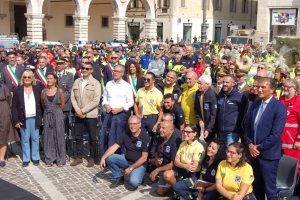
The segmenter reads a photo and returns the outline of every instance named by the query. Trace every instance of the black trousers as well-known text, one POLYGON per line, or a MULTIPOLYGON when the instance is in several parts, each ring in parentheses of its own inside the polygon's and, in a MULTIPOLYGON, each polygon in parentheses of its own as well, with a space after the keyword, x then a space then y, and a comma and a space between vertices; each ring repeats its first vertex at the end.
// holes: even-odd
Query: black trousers
POLYGON ((85 118, 83 119, 76 116, 75 121, 75 135, 76 147, 77 157, 82 158, 83 156, 84 147, 83 142, 83 136, 85 128, 86 128, 87 131, 89 136, 90 150, 90 158, 95 158, 97 141, 97 118, 85 118))

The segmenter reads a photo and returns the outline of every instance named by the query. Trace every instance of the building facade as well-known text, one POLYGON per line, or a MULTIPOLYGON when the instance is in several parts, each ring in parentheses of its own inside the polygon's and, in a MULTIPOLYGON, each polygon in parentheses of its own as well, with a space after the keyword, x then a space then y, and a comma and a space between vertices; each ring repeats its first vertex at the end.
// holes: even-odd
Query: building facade
MULTIPOLYGON (((198 37, 201 36, 201 26, 203 22, 203 0, 23 0, 0 0, 0 34, 18 33, 21 37, 27 35, 30 41, 35 42, 44 40, 55 41, 61 40, 64 44, 69 40, 77 44, 80 40, 83 44, 92 41, 99 40, 106 41, 110 39, 124 40, 127 36, 136 40, 140 38, 157 38, 157 35, 163 42, 167 37, 177 42, 183 39, 185 42, 191 41, 194 36, 198 37)), ((230 28, 251 29, 256 26, 257 0, 207 0, 206 10, 207 40, 215 40, 223 43, 226 38, 230 33, 230 28)))

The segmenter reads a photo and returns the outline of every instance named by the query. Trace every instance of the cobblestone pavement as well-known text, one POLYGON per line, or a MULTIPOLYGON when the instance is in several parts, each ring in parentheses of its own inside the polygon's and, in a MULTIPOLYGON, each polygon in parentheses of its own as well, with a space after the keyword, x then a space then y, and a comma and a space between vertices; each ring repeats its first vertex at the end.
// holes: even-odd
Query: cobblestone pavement
POLYGON ((67 160, 67 164, 62 167, 58 167, 55 165, 51 167, 47 167, 42 161, 39 166, 34 166, 30 163, 29 167, 23 168, 21 158, 20 160, 21 148, 15 144, 13 144, 13 151, 17 156, 9 158, 6 166, 0 169, 0 178, 9 182, 37 196, 42 199, 61 199, 59 200, 68 199, 112 199, 116 200, 121 199, 127 200, 140 199, 147 200, 166 199, 170 199, 170 197, 158 197, 155 191, 157 185, 149 179, 147 174, 144 179, 145 185, 141 186, 135 191, 130 191, 131 187, 128 183, 128 178, 125 176, 125 185, 122 185, 114 189, 108 187, 112 180, 111 172, 106 169, 101 171, 98 164, 91 168, 86 168, 87 160, 84 159, 83 163, 77 166, 73 167, 70 166, 71 161, 67 160))

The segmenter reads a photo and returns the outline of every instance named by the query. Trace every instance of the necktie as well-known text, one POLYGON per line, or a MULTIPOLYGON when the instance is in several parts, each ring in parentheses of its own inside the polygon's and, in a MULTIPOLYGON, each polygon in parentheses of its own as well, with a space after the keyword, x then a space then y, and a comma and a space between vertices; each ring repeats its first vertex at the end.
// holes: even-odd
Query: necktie
POLYGON ((61 76, 61 73, 58 73, 58 77, 60 80, 61 76))
POLYGON ((262 102, 258 111, 256 121, 255 119, 254 126, 254 144, 256 144, 256 132, 258 124, 263 113, 267 104, 266 102, 262 102))

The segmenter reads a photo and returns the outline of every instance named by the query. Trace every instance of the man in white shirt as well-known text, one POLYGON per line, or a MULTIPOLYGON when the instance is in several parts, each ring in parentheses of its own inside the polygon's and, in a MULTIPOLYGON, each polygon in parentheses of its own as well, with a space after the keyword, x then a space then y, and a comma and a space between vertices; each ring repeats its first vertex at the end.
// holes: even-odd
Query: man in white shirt
MULTIPOLYGON (((101 143, 100 150, 103 155, 107 149, 117 142, 120 136, 125 131, 126 125, 126 112, 133 106, 134 102, 133 98, 132 91, 130 84, 123 80, 122 77, 124 74, 125 68, 121 65, 116 65, 113 74, 113 80, 109 81, 106 85, 103 95, 103 100, 102 104, 106 111, 105 117, 103 123, 101 130, 100 137, 101 143)), ((116 153, 121 153, 121 149, 117 149, 116 153)))

